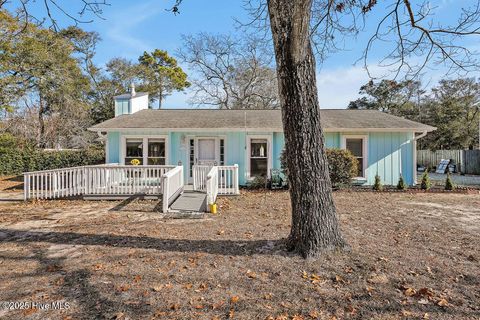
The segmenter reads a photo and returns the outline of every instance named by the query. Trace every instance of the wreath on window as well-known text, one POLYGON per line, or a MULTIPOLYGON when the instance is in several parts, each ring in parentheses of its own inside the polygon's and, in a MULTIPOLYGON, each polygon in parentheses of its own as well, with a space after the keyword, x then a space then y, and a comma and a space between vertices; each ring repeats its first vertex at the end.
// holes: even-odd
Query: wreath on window
POLYGON ((130 164, 136 166, 140 164, 140 160, 136 159, 132 159, 130 162, 130 164))

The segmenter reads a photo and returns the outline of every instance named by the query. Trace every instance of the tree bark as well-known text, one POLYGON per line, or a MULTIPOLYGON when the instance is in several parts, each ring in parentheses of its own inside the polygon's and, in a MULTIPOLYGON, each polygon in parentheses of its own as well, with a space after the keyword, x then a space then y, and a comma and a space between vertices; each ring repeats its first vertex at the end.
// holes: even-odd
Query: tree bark
POLYGON ((286 148, 292 210, 292 225, 287 244, 289 249, 297 252, 306 258, 314 257, 323 251, 338 248, 342 248, 346 246, 340 231, 336 210, 333 199, 324 144, 324 138, 320 120, 320 109, 318 99, 316 81, 316 67, 310 41, 310 20, 312 0, 268 0, 268 7, 276 58, 277 72, 286 148))
POLYGON ((46 148, 45 126, 44 115, 46 111, 42 97, 40 93, 39 100, 39 109, 38 113, 39 127, 39 135, 38 144, 39 148, 46 148))

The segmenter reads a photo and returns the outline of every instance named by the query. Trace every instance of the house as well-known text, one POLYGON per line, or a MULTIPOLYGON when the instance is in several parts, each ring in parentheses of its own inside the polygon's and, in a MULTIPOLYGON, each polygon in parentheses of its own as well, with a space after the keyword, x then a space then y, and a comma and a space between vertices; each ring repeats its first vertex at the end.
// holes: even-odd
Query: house
MULTIPOLYGON (((271 169, 280 169, 280 155, 284 146, 284 137, 280 110, 255 110, 171 109, 153 110, 148 108, 148 93, 136 93, 132 90, 133 94, 126 94, 115 97, 115 117, 89 128, 105 139, 106 162, 127 165, 135 163, 142 165, 183 165, 185 184, 193 182, 193 165, 238 165, 239 184, 244 185, 256 176, 268 176, 271 169)), ((331 110, 321 109, 321 119, 325 134, 326 148, 349 149, 358 160, 359 164, 358 176, 355 181, 360 184, 372 185, 376 174, 380 175, 383 183, 387 185, 396 185, 401 174, 409 186, 416 183, 416 141, 436 128, 374 110, 331 110)))

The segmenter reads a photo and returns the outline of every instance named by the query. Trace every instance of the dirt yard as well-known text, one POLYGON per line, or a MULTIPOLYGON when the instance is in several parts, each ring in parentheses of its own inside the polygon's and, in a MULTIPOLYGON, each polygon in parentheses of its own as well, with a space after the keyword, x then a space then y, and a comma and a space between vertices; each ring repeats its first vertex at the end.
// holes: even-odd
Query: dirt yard
POLYGON ((12 311, 0 310, 1 319, 309 319, 480 319, 480 195, 381 193, 363 192, 359 193, 337 192, 335 196, 343 232, 352 249, 348 252, 330 253, 315 261, 306 261, 284 251, 283 239, 289 234, 289 193, 283 192, 243 192, 241 196, 221 199, 219 214, 202 219, 162 219, 155 209, 155 201, 135 201, 127 204, 119 202, 50 201, 31 203, 0 201, 0 301, 35 302, 37 307, 12 311), (57 310, 44 310, 51 302, 66 302, 57 310))

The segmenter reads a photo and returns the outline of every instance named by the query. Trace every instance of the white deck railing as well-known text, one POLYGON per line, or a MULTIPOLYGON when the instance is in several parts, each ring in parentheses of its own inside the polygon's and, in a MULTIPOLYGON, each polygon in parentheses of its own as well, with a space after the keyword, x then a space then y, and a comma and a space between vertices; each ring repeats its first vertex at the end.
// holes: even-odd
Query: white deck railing
POLYGON ((184 190, 184 185, 183 166, 178 166, 173 169, 167 172, 162 176, 163 182, 163 199, 162 204, 164 213, 168 212, 168 209, 170 206, 184 190))
POLYGON ((210 206, 210 205, 215 203, 218 195, 219 189, 219 170, 217 166, 213 166, 215 167, 212 167, 208 174, 206 178, 206 182, 207 204, 207 209, 209 212, 210 206))
POLYGON ((206 179, 209 172, 213 166, 211 165, 193 165, 193 189, 196 191, 201 191, 205 192, 206 190, 206 179))
MULTIPOLYGON (((218 170, 218 194, 223 195, 234 195, 239 194, 239 172, 238 165, 236 164, 231 166, 215 166, 218 170)), ((213 167, 212 166, 198 165, 193 165, 193 187, 195 191, 207 192, 207 176, 213 167)))
POLYGON ((218 166, 218 186, 219 190, 218 193, 222 195, 239 195, 239 172, 238 165, 236 164, 231 166, 218 166))
POLYGON ((24 199, 53 199, 63 197, 82 195, 131 195, 141 193, 152 195, 160 195, 163 191, 162 178, 165 173, 175 168, 175 166, 140 166, 99 165, 95 166, 86 166, 31 172, 24 173, 24 199))

